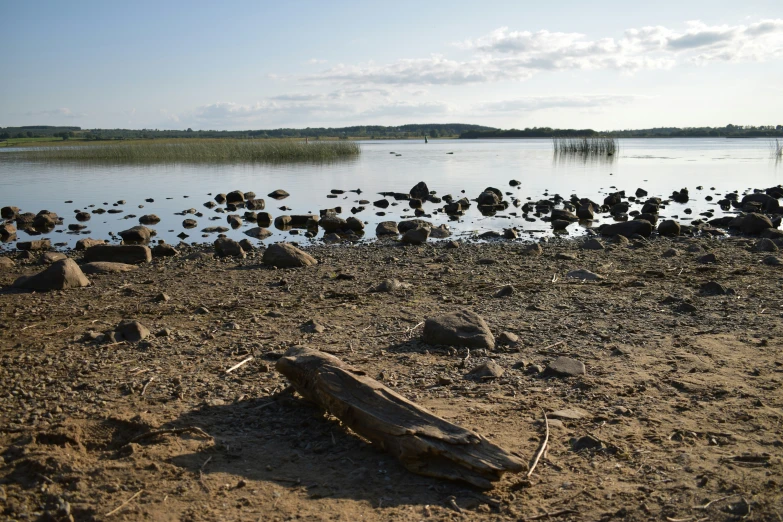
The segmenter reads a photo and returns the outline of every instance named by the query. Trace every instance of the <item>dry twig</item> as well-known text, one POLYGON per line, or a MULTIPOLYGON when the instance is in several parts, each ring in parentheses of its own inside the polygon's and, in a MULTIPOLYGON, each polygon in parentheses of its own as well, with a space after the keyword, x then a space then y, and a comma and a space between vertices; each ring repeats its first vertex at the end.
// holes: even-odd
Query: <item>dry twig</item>
POLYGON ((140 495, 144 490, 140 490, 116 508, 105 515, 107 517, 112 515, 116 513, 140 495))
POLYGON ((548 442, 549 434, 549 427, 548 420, 545 410, 544 415, 545 425, 546 431, 545 436, 532 462, 529 470, 526 476, 529 478, 532 474, 545 450, 548 442))
POLYGON ((135 437, 126 444, 134 443, 160 435, 171 434, 177 435, 187 433, 194 433, 209 439, 213 439, 214 438, 200 428, 194 426, 172 429, 167 429, 153 430, 135 437))

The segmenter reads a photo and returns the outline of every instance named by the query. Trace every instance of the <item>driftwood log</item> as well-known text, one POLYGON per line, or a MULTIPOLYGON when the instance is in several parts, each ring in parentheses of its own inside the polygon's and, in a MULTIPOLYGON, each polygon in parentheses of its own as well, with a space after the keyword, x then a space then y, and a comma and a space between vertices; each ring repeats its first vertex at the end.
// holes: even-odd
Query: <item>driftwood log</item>
POLYGON ((466 482, 482 489, 492 489, 492 481, 499 480, 505 472, 520 472, 526 469, 525 463, 505 450, 491 443, 480 435, 442 419, 396 393, 357 369, 328 354, 311 349, 296 347, 289 350, 276 364, 276 368, 291 381, 296 390, 306 399, 315 403, 335 416, 354 431, 393 455, 410 471, 423 475, 466 482))

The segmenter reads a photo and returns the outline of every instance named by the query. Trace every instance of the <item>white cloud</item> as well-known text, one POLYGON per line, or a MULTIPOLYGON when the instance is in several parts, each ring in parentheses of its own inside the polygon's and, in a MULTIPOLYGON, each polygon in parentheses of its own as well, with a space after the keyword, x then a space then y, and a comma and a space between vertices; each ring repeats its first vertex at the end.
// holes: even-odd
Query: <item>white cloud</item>
POLYGON ((714 61, 760 61, 783 57, 783 19, 769 19, 750 24, 710 26, 698 21, 688 22, 684 31, 657 26, 628 29, 620 38, 609 37, 590 39, 581 33, 513 31, 506 27, 499 28, 486 35, 456 44, 461 49, 474 54, 467 60, 453 60, 441 55, 433 55, 427 58, 408 58, 385 64, 367 63, 352 65, 340 64, 308 77, 308 80, 389 85, 457 85, 496 82, 504 80, 524 80, 542 71, 585 70, 615 70, 626 73, 649 69, 667 69, 679 64, 702 64, 714 61))
POLYGON ((85 115, 82 113, 74 113, 71 109, 67 108, 59 108, 57 109, 46 110, 36 111, 30 111, 26 113, 25 112, 26 116, 43 116, 55 118, 66 118, 70 119, 79 118, 85 115))
POLYGON ((554 96, 531 96, 499 101, 487 102, 479 104, 474 108, 479 112, 490 113, 506 113, 529 112, 541 110, 569 108, 590 109, 597 109, 611 105, 626 104, 641 99, 645 99, 645 96, 629 95, 599 94, 601 95, 576 95, 554 96))

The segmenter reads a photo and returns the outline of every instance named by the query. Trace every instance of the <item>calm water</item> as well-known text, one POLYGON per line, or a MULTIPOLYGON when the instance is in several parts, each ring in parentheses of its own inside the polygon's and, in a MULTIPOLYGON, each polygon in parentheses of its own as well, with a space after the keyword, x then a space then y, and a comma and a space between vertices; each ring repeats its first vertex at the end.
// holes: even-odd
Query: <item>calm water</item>
MULTIPOLYGON (((197 219, 199 227, 186 231, 188 242, 213 241, 215 234, 203 238, 201 229, 210 226, 227 226, 226 217, 202 206, 215 194, 235 190, 252 191, 266 200, 266 210, 274 216, 285 214, 318 213, 319 209, 342 206, 345 218, 360 199, 377 200, 381 191, 407 192, 421 180, 439 195, 474 198, 487 186, 494 186, 524 201, 558 193, 567 199, 573 193, 601 202, 606 193, 624 189, 630 196, 640 186, 652 196, 668 197, 673 190, 688 187, 692 200, 686 205, 671 204, 661 215, 676 215, 687 223, 684 207, 693 209, 692 219, 707 208, 714 208, 717 216, 723 215, 715 204, 704 200, 707 195, 783 184, 783 166, 771 158, 769 139, 653 139, 649 140, 620 140, 620 152, 611 162, 554 159, 549 140, 464 140, 432 141, 428 144, 415 141, 364 141, 359 159, 326 165, 155 165, 88 165, 68 163, 31 163, 5 159, 0 148, 0 206, 13 205, 33 214, 45 208, 65 218, 65 225, 46 235, 55 243, 73 244, 82 237, 109 239, 109 234, 138 225, 138 218, 126 219, 127 215, 157 214, 162 221, 153 227, 166 242, 176 244, 185 218, 197 219), (73 211, 98 209, 122 208, 123 214, 94 215, 87 225, 89 234, 67 234, 67 224, 76 222, 73 211), (275 189, 286 189, 292 196, 282 201, 272 200, 265 195, 275 189), (347 192, 336 199, 326 198, 331 189, 362 189, 362 195, 347 192), (191 207, 203 213, 203 217, 175 215, 191 207), (511 179, 522 181, 518 189, 508 186, 511 179), (126 200, 126 205, 112 206, 119 200, 126 200), (291 211, 277 210, 285 204, 291 211)), ((482 217, 474 205, 458 223, 441 214, 426 218, 436 224, 448 223, 457 236, 515 226, 533 235, 550 232, 548 223, 526 221, 508 214, 518 210, 513 207, 495 217, 482 217)), ((367 223, 366 239, 372 239, 377 222, 412 217, 413 213, 405 201, 386 209, 387 216, 375 216, 379 209, 369 205, 357 216, 367 223)), ((310 241, 273 228, 275 235, 264 242, 281 240, 310 241)), ((250 224, 226 234, 238 240, 247 237, 241 232, 255 225, 250 224)), ((425 202, 424 210, 429 213, 441 206, 425 202)), ((582 232, 578 224, 568 227, 571 235, 582 232)), ((18 231, 20 241, 31 238, 24 231, 18 231)))

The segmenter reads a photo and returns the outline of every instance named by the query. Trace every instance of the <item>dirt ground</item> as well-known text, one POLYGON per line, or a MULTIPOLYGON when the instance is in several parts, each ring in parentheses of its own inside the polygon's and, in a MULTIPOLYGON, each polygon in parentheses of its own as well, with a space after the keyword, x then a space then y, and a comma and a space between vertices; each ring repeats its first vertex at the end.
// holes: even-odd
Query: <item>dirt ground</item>
MULTIPOLYGON (((783 521, 783 321, 783 268, 760 262, 768 254, 750 252, 751 239, 658 239, 594 251, 580 250, 580 240, 549 241, 541 256, 523 256, 523 242, 405 247, 383 244, 307 248, 319 265, 282 271, 261 266, 259 251, 242 260, 216 258, 195 246, 127 273, 92 276, 89 288, 48 293, 0 291, 0 517, 10 520, 472 520, 783 521), (413 474, 296 394, 279 394, 289 384, 275 369, 275 361, 292 345, 304 345, 333 354, 362 369, 407 398, 530 461, 542 442, 546 412, 550 430, 548 449, 531 476, 507 474, 490 492, 413 474), (514 332, 520 341, 489 351, 427 345, 419 340, 424 318, 466 307, 482 315, 495 335, 514 332), (100 338, 123 319, 137 319, 153 333, 135 345, 100 338), (567 379, 539 371, 560 355, 583 361, 587 374, 567 379), (506 371, 497 379, 477 381, 464 377, 472 368, 491 359, 506 371), (391 293, 368 291, 387 277, 413 286, 391 293), (590 283, 565 277, 573 269, 588 269, 605 277, 590 283), (700 286, 713 280, 729 291, 724 295, 705 295, 700 286), (716 253, 717 264, 701 264, 695 259, 706 252, 716 253), (506 283, 515 286, 513 296, 493 297, 506 283), (136 438, 164 427, 178 431, 136 438), (321 333, 306 327, 311 320, 325 327, 321 333), (226 370, 251 356, 252 360, 228 374, 226 370), (661 255, 674 247, 679 256, 661 255)), ((0 272, 0 284, 7 288, 18 276, 42 270, 34 261, 19 261, 0 272)))

